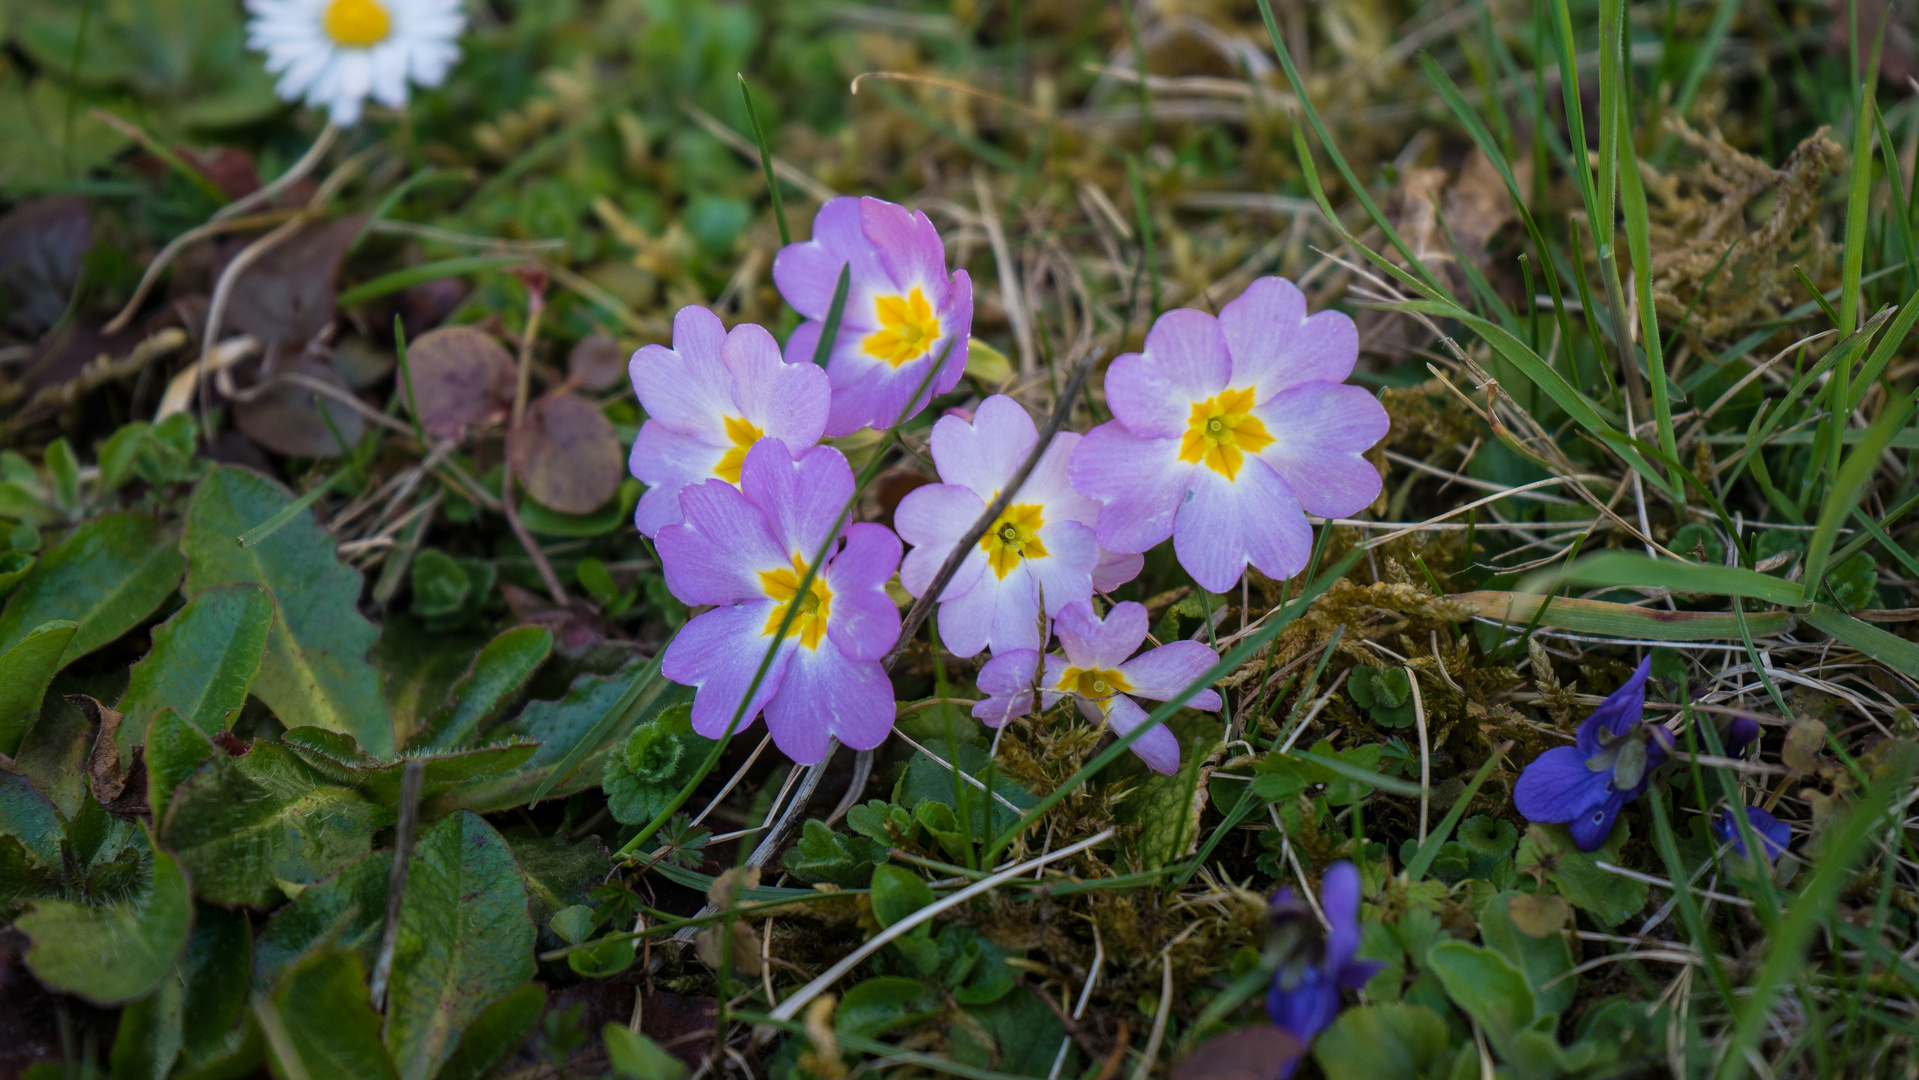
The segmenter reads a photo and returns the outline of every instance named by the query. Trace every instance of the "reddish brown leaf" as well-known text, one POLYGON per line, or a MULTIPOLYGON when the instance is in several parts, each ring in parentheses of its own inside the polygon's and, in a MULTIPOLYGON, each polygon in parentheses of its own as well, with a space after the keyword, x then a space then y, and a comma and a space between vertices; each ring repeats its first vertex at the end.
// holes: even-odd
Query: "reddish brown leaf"
POLYGON ((508 432, 507 459, 528 494, 544 506, 564 513, 585 514, 597 509, 613 496, 624 473, 625 464, 618 437, 612 425, 593 403, 567 393, 546 397, 530 407, 521 423, 508 432))
POLYGON ((425 430, 441 438, 460 439, 468 426, 504 417, 513 397, 515 371, 512 356, 492 337, 468 327, 447 327, 432 331, 408 345, 408 361, 414 402, 425 430))
POLYGON ((364 214, 308 226, 260 256, 236 279, 221 333, 240 332, 254 335, 271 353, 276 345, 303 346, 331 324, 335 310, 336 278, 344 252, 364 224, 364 214))
POLYGON ((1283 1066, 1302 1055, 1304 1048, 1295 1037, 1275 1024, 1263 1022, 1218 1036, 1206 1042, 1173 1068, 1172 1080, 1269 1080, 1282 1074, 1283 1066))
POLYGON ((84 256, 92 242, 91 217, 87 202, 76 196, 54 196, 24 202, 0 218, 0 309, 8 326, 24 337, 36 337, 55 323, 66 310, 84 256))
POLYGON ((261 446, 278 453, 301 457, 326 458, 337 457, 358 442, 365 430, 365 419, 353 407, 304 385, 276 380, 278 375, 297 374, 346 389, 328 365, 302 353, 273 363, 273 372, 265 376, 256 391, 246 391, 234 402, 233 413, 237 427, 261 446), (318 410, 326 409, 326 419, 318 410))
POLYGON ((604 391, 616 385, 627 370, 627 354, 613 337, 603 333, 596 333, 579 341, 568 356, 568 378, 577 386, 595 392, 604 391))
POLYGON ((147 777, 142 746, 133 746, 124 765, 116 737, 123 718, 121 713, 104 706, 94 698, 84 695, 72 695, 69 699, 78 705, 86 718, 97 730, 96 740, 87 764, 89 788, 95 800, 114 816, 131 819, 150 813, 147 796, 147 777))

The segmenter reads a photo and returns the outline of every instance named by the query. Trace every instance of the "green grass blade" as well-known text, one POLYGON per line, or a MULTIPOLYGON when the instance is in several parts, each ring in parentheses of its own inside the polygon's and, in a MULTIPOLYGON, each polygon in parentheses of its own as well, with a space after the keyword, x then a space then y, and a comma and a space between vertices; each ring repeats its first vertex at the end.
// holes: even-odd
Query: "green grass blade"
POLYGON ((1867 485, 1880 463, 1881 456, 1912 411, 1913 401, 1908 393, 1896 390, 1888 400, 1880 415, 1835 474, 1821 507, 1807 550, 1803 580, 1806 601, 1815 601, 1838 530, 1864 495, 1867 485))
POLYGON ((1503 747, 1501 752, 1495 752, 1478 770, 1436 828, 1416 850, 1414 856, 1404 869, 1407 880, 1415 882, 1421 880, 1445 842, 1464 815, 1471 801, 1503 756, 1503 747))
POLYGON ((529 261, 524 255, 483 255, 459 257, 422 264, 379 276, 340 293, 336 301, 337 306, 343 308, 355 306, 423 283, 450 277, 519 265, 529 261))
POLYGON ((1565 584, 1587 587, 1654 587, 1692 594, 1750 597, 1785 607, 1805 603, 1797 584, 1749 569, 1652 558, 1644 554, 1624 550, 1595 553, 1562 570, 1548 570, 1527 579, 1522 586, 1527 592, 1544 592, 1565 584))
POLYGON ((850 263, 842 267, 829 308, 814 352, 813 361, 816 366, 826 368, 842 322, 850 287, 850 263))
POLYGON ((735 73, 758 150, 782 245, 790 245, 792 240, 780 190, 775 175, 769 145, 744 75, 735 73))
POLYGON ((1824 604, 1812 604, 1804 614, 1805 621, 1838 641, 1899 671, 1912 678, 1919 679, 1919 645, 1852 617, 1824 604))

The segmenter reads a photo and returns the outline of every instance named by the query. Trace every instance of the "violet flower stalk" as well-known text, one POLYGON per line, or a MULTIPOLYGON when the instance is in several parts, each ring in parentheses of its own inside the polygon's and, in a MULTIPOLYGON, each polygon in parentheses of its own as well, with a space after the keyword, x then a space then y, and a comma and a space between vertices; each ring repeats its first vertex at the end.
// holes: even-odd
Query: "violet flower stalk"
POLYGON ((649 485, 636 506, 635 523, 642 534, 653 538, 661 528, 681 520, 679 497, 682 488, 715 477, 737 485, 748 450, 763 437, 775 438, 796 456, 819 441, 826 421, 829 398, 828 377, 811 363, 783 363, 777 342, 763 327, 745 323, 727 332, 717 316, 703 307, 687 306, 675 314, 672 350, 657 344, 641 347, 628 362, 631 381, 647 416, 630 452, 629 469, 634 477, 649 485))
MULTIPOLYGON (((1290 955, 1282 956, 1267 998, 1267 1013, 1274 1023, 1295 1036, 1304 1046, 1333 1022, 1339 1012, 1342 990, 1358 990, 1385 965, 1379 962, 1355 959, 1362 937, 1358 917, 1361 898, 1361 877, 1352 862, 1342 861, 1330 866, 1321 883, 1320 906, 1331 929, 1319 943, 1312 940, 1311 931, 1319 929, 1308 907, 1297 899, 1291 888, 1281 888, 1270 902, 1268 916, 1282 937, 1295 936, 1304 941, 1281 943, 1290 955)), ((1281 1066, 1280 1076, 1289 1076, 1293 1065, 1281 1066)))
POLYGON ((947 274, 943 241, 925 214, 874 198, 841 197, 826 202, 815 218, 812 240, 785 246, 774 259, 773 278, 783 296, 805 319, 786 342, 785 354, 790 363, 812 363, 843 267, 849 269, 849 288, 838 331, 830 347, 826 367, 833 394, 825 434, 838 437, 868 426, 883 430, 924 408, 931 397, 951 390, 962 374, 967 357, 973 303, 971 281, 964 269, 947 274), (935 362, 941 366, 927 389, 916 394, 935 362))
POLYGON ((1115 419, 1092 430, 1079 444, 1069 468, 1074 487, 1103 504, 1096 533, 1102 546, 1118 552, 1144 552, 1171 535, 1179 562, 1202 588, 1221 594, 1238 581, 1247 563, 1274 579, 1290 578, 1306 566, 1312 540, 1306 513, 1340 518, 1371 504, 1382 488, 1379 473, 1361 454, 1386 435, 1390 423, 1384 408, 1364 389, 1343 384, 1357 357, 1357 333, 1349 317, 1331 310, 1307 316, 1304 295, 1290 282, 1270 276, 1259 280, 1214 316, 1184 308, 1163 314, 1147 335, 1144 352, 1118 356, 1107 373, 1105 389, 1115 419))
POLYGON ((777 438, 759 440, 745 455, 738 488, 718 478, 687 486, 679 495, 685 521, 662 528, 656 540, 666 582, 673 595, 688 605, 717 605, 689 622, 668 646, 661 669, 669 679, 696 688, 691 719, 694 730, 712 739, 726 732, 791 604, 799 608, 735 730, 744 730, 764 710, 769 733, 780 750, 798 764, 815 764, 825 757, 831 738, 857 750, 874 748, 890 734, 895 716, 892 686, 881 662, 899 632, 902 619, 884 587, 900 560, 900 541, 882 525, 859 522, 833 537, 840 513, 854 491, 854 477, 844 457, 832 447, 814 447, 795 460, 777 438), (830 536, 834 539, 804 596, 797 594, 808 565, 830 536))
MULTIPOLYGON (((1093 531, 1099 505, 1074 491, 1067 478, 1067 462, 1081 435, 1064 431, 1056 436, 998 520, 966 556, 940 598, 941 643, 959 657, 971 657, 986 648, 1037 650, 1042 644, 1044 622, 1070 602, 1089 600, 1095 587, 1109 591, 1135 576, 1143 560, 1137 556, 1116 556, 1104 563, 1093 531)), ((943 417, 933 427, 929 446, 943 483, 923 486, 908 493, 895 511, 895 525, 902 539, 913 546, 901 567, 901 585, 915 597, 923 595, 961 537, 1013 478, 1037 441, 1039 432, 1023 407, 1007 396, 993 395, 980 404, 971 423, 954 414, 943 417)))
POLYGON ((1594 851, 1604 843, 1621 808, 1644 792, 1655 769, 1664 762, 1674 746, 1672 736, 1663 726, 1642 720, 1651 658, 1642 661, 1629 679, 1598 706, 1578 729, 1575 746, 1549 748, 1524 769, 1514 789, 1514 806, 1531 822, 1569 824, 1573 839, 1581 851, 1594 851))
MULTIPOLYGON (((1211 668, 1219 659, 1210 648, 1196 641, 1176 641, 1133 656, 1148 634, 1148 616, 1144 606, 1130 601, 1117 604, 1102 621, 1087 600, 1062 607, 1055 624, 1065 656, 1020 649, 997 653, 980 671, 977 684, 984 697, 973 705, 972 715, 992 728, 1034 711, 1035 679, 1038 675, 1039 709, 1045 710, 1064 697, 1071 697, 1088 720, 1108 723, 1117 735, 1126 735, 1150 717, 1134 698, 1165 701, 1176 697, 1211 668)), ((1178 738, 1162 723, 1139 737, 1129 748, 1156 772, 1169 775, 1178 772, 1180 757, 1178 738)), ((1207 688, 1192 695, 1186 706, 1212 712, 1222 706, 1217 692, 1207 688)))

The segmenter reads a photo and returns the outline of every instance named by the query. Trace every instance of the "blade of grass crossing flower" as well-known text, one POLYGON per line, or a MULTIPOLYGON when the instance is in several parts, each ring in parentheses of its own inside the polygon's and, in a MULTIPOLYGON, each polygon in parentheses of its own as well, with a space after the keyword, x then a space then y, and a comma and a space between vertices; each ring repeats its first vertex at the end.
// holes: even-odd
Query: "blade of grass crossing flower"
MULTIPOLYGON (((1381 211, 1339 150, 1312 101, 1306 84, 1300 76, 1279 32, 1269 0, 1256 0, 1271 44, 1313 130, 1356 199, 1406 261, 1407 266, 1433 295, 1446 296, 1447 292, 1418 258, 1381 211)), ((1296 138, 1296 145, 1304 143, 1296 138)))
MULTIPOLYGON (((1731 1008, 1737 1002, 1734 991, 1691 888, 1675 887, 1673 896, 1695 952, 1704 958, 1708 976, 1724 1007, 1731 1008)), ((1669 878, 1676 885, 1689 880, 1691 873, 1681 859, 1665 808, 1665 791, 1655 788, 1650 799, 1654 821, 1654 840, 1667 867, 1669 878)))
POLYGON ((1864 495, 1867 485, 1880 463, 1881 456, 1912 411, 1913 400, 1906 391, 1893 391, 1878 417, 1846 460, 1836 470, 1821 507, 1805 558, 1803 580, 1806 601, 1816 601, 1827 564, 1838 530, 1864 495))
POLYGON ((771 152, 748 86, 743 74, 736 73, 740 89, 761 161, 782 245, 790 245, 792 241, 781 194, 774 172, 771 152))
POLYGON ((1473 798, 1501 759, 1505 748, 1503 747, 1484 762, 1453 804, 1446 815, 1418 848, 1404 870, 1407 880, 1414 882, 1420 881, 1452 832, 1464 815, 1473 798))
POLYGON ((1799 972, 1804 953, 1817 929, 1824 924, 1841 889, 1853 879, 1854 864, 1864 855, 1872 836, 1896 797, 1902 795, 1914 771, 1914 753, 1911 747, 1898 747, 1889 757, 1887 770, 1861 796, 1837 827, 1828 826, 1824 834, 1828 842, 1805 888, 1798 894, 1776 932, 1768 937, 1766 956, 1738 1009, 1734 1028, 1717 1071, 1718 1080, 1739 1080, 1749 1069, 1747 1053, 1756 1047, 1774 1007, 1773 996, 1799 972))
MULTIPOLYGON (((729 723, 695 771, 671 801, 616 852, 614 858, 626 858, 655 833, 691 798, 692 794, 714 768, 744 718, 748 708, 800 611, 800 599, 807 597, 828 553, 853 513, 868 486, 878 474, 888 446, 899 438, 899 427, 913 413, 920 394, 925 392, 941 369, 953 344, 951 340, 932 365, 856 480, 855 489, 837 517, 835 525, 810 558, 772 638, 729 723)), ((846 270, 842 271, 842 293, 835 305, 834 315, 845 304, 843 295, 846 270)))
POLYGON ((993 841, 982 861, 989 866, 1001 851, 1051 808, 1126 751, 1143 735, 1163 723, 1198 692, 1237 668, 1301 614, 1333 583, 1357 565, 1365 552, 1356 547, 1333 566, 1322 573, 1296 598, 1180 692, 1157 707, 1131 731, 1111 744, 1040 801, 1006 832, 993 841))
POLYGON ((850 263, 842 267, 813 358, 814 365, 824 368, 827 364, 842 321, 850 287, 850 263))

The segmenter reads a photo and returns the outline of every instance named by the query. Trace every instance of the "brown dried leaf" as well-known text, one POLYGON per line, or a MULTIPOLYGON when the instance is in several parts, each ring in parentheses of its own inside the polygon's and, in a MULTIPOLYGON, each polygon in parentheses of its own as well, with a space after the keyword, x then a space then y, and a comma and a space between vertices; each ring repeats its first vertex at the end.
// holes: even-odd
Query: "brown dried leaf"
POLYGON ((610 421, 591 402, 569 394, 557 394, 536 402, 507 436, 507 459, 531 498, 550 509, 572 514, 592 513, 614 495, 624 473, 625 463, 618 437, 610 421))
POLYGON ((1270 1022, 1262 1022, 1207 1040, 1173 1068, 1171 1080, 1268 1080, 1285 1073, 1284 1066, 1302 1055, 1304 1048, 1292 1034, 1270 1022))
POLYGON ((514 388, 514 361, 508 352, 495 339, 470 327, 445 327, 431 332, 410 343, 407 352, 413 398, 421 424, 430 434, 447 439, 461 439, 468 426, 502 418, 511 404, 514 388))
POLYGON ((722 909, 731 905, 737 891, 755 889, 760 885, 761 873, 760 868, 752 866, 729 868, 717 876, 707 890, 706 897, 709 904, 722 909))
POLYGON ((1795 720, 1787 734, 1781 753, 1781 760, 1789 768, 1802 773, 1816 772, 1820 767, 1820 757, 1826 745, 1827 727, 1820 721, 1812 719, 1795 720))
POLYGON ((568 360, 568 379, 577 386, 595 392, 608 390, 618 383, 627 370, 627 354, 612 336, 602 333, 595 333, 579 341, 570 352, 568 360))
MULTIPOLYGON (((761 964, 759 935, 749 923, 742 920, 732 924, 731 966, 738 974, 756 977, 760 974, 761 964)), ((722 946, 725 941, 724 924, 716 923, 704 928, 696 939, 696 951, 701 962, 717 972, 722 963, 722 946)))
POLYGON ((1558 895, 1546 896, 1520 893, 1509 900, 1507 914, 1518 929, 1533 938, 1544 938, 1564 928, 1572 914, 1570 906, 1564 898, 1558 895))
POLYGON ((335 458, 353 447, 364 434, 365 420, 356 409, 305 385, 275 379, 278 375, 298 374, 346 389, 330 367, 307 354, 297 354, 274 363, 272 373, 265 376, 257 389, 240 392, 233 405, 235 425, 256 443, 274 452, 294 456, 318 458, 335 458))
POLYGON ((123 819, 149 814, 143 746, 133 746, 123 766, 117 738, 123 715, 87 695, 72 695, 69 699, 77 705, 90 724, 97 728, 95 744, 87 763, 87 779, 92 796, 110 813, 123 819))
POLYGON ((235 280, 222 332, 242 332, 258 338, 271 356, 275 345, 303 346, 330 326, 335 312, 336 277, 344 252, 363 227, 364 214, 326 222, 309 225, 260 256, 235 280))

